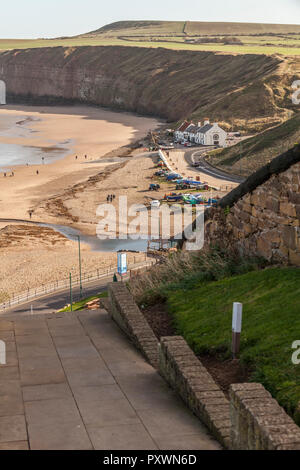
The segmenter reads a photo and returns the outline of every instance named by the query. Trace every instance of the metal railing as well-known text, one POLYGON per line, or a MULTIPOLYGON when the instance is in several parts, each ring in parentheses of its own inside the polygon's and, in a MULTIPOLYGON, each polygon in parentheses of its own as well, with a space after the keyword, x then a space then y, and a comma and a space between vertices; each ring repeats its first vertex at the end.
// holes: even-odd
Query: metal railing
MULTIPOLYGON (((29 301, 56 292, 65 290, 70 287, 70 282, 69 277, 62 280, 58 280, 51 283, 40 286, 36 288, 28 288, 27 290, 17 294, 12 294, 10 299, 0 304, 0 311, 4 311, 12 307, 29 301)), ((110 266, 103 269, 100 268, 92 272, 84 273, 82 275, 82 284, 87 284, 108 277, 113 276, 117 271, 117 266, 110 266)), ((156 259, 150 260, 145 256, 144 260, 140 262, 134 263, 128 265, 128 271, 137 270, 151 266, 156 263, 156 259)), ((80 276, 72 278, 72 287, 80 286, 80 276)))

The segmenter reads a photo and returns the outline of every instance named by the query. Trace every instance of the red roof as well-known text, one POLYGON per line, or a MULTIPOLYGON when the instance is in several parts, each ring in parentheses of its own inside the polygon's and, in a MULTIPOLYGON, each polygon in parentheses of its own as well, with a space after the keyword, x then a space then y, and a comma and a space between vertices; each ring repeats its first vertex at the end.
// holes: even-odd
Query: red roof
POLYGON ((192 124, 186 121, 184 121, 178 129, 179 132, 183 132, 192 124))

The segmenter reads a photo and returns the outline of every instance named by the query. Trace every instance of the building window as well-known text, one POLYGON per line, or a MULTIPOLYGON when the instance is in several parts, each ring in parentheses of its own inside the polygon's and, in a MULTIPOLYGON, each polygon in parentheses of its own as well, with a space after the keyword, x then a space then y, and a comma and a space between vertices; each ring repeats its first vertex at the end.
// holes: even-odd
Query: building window
POLYGON ((213 137, 214 145, 219 145, 219 136, 218 134, 214 134, 213 137))

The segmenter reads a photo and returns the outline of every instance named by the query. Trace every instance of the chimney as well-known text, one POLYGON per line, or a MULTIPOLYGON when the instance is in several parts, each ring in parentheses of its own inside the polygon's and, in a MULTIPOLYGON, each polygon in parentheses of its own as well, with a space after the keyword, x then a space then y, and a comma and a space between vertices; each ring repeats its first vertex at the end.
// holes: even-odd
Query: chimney
POLYGON ((206 125, 210 124, 210 122, 209 118, 205 118, 204 123, 204 125, 206 125))
POLYGON ((199 120, 198 125, 198 127, 201 128, 202 126, 202 124, 199 120))

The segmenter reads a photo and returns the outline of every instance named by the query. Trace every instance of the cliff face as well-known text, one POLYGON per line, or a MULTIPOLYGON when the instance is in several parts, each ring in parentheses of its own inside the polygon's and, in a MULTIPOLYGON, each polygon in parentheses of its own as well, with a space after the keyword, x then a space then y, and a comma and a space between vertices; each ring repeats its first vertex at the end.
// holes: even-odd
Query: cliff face
MULTIPOLYGON (((277 73, 281 60, 275 57, 259 55, 220 55, 208 52, 178 51, 158 49, 107 46, 109 47, 46 48, 8 51, 0 53, 0 78, 6 82, 8 102, 50 103, 78 101, 146 114, 158 115, 170 121, 174 121, 193 115, 194 119, 202 119, 207 115, 212 119, 231 123, 238 119, 255 120, 277 120, 287 111, 269 97, 270 89, 265 82, 277 73), (243 97, 248 106, 243 106, 243 97), (259 104, 254 97, 259 96, 259 104), (232 106, 237 101, 237 106, 232 106)), ((282 103, 284 96, 278 96, 282 103)))

